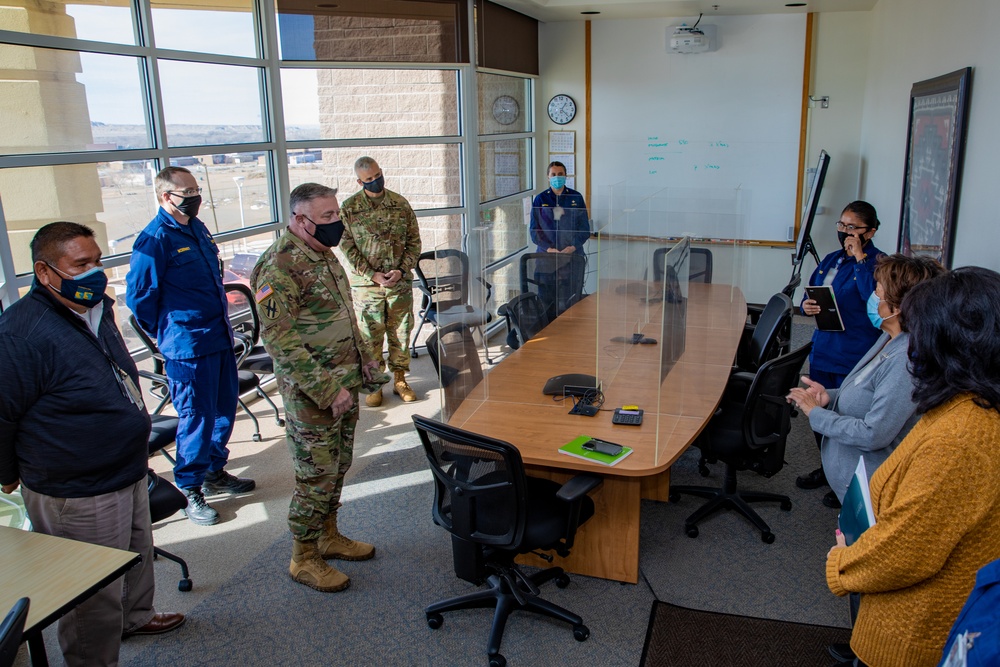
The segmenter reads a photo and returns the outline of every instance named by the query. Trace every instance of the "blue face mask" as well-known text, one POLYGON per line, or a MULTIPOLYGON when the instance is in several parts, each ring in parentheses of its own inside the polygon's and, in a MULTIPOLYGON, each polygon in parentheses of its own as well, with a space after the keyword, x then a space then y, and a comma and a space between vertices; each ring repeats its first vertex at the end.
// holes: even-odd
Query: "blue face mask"
POLYGON ((868 317, 875 328, 881 328, 883 323, 886 319, 890 319, 896 316, 896 313, 886 318, 882 318, 878 312, 878 309, 881 301, 877 294, 874 291, 869 297, 866 305, 868 317))
POLYGON ((557 190, 561 189, 565 186, 566 180, 566 176, 551 176, 549 180, 550 185, 553 190, 557 190))
POLYGON ((60 295, 76 304, 91 308, 102 302, 108 282, 108 278, 101 266, 97 266, 76 276, 69 276, 50 264, 47 265, 62 276, 61 286, 58 291, 60 295))
POLYGON ((369 183, 362 182, 362 187, 369 192, 376 195, 382 193, 384 189, 384 184, 385 180, 383 175, 381 175, 369 183))

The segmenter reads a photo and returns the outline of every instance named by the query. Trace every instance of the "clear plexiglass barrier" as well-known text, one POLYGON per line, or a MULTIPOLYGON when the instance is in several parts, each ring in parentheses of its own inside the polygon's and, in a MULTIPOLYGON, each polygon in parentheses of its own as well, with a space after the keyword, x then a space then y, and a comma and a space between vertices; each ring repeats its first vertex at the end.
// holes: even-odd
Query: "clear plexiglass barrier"
POLYGON ((523 229, 486 224, 474 230, 469 257, 454 248, 436 247, 435 276, 425 273, 425 300, 435 311, 436 333, 428 342, 442 388, 442 416, 453 425, 516 443, 527 460, 541 460, 577 436, 585 434, 632 447, 635 451, 619 470, 644 470, 669 464, 695 439, 721 398, 747 317, 743 292, 746 244, 742 244, 751 196, 742 190, 631 190, 624 184, 607 188, 590 211, 571 203, 524 210, 523 229), (484 311, 506 322, 507 329, 494 339, 493 354, 503 339, 498 365, 487 364, 483 340, 484 311), (498 249, 509 245, 503 234, 526 234, 529 246, 522 254, 497 261, 498 249), (615 410, 633 406, 644 413, 641 426, 612 423, 615 410))

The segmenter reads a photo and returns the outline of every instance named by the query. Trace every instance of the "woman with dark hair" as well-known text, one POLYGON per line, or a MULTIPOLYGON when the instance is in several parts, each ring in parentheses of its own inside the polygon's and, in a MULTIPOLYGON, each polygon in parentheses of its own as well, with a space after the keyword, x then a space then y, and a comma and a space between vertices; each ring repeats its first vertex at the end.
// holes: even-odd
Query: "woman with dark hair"
POLYGON ((914 384, 913 399, 924 416, 873 475, 869 486, 876 522, 849 547, 839 533, 825 565, 828 585, 834 594, 861 593, 860 606, 850 645, 860 661, 873 666, 921 667, 937 665, 951 626, 974 585, 977 570, 1000 557, 1000 273, 977 267, 961 268, 915 286, 903 300, 899 315, 910 334, 909 355, 914 384))
POLYGON ((809 378, 802 377, 805 388, 797 387, 790 390, 788 397, 808 418, 813 431, 822 435, 821 452, 824 473, 832 489, 822 501, 830 507, 839 507, 861 456, 870 475, 903 439, 918 419, 916 405, 910 398, 913 387, 907 367, 908 334, 904 332, 899 314, 902 299, 915 285, 944 273, 944 269, 938 261, 924 257, 910 257, 896 254, 879 257, 875 271, 876 288, 868 300, 868 317, 873 327, 878 327, 883 333, 847 376, 839 389, 829 389, 809 378))
MULTIPOLYGON (((838 237, 841 248, 825 256, 809 279, 808 286, 828 285, 832 287, 844 327, 844 331, 815 331, 812 338, 813 345, 809 361, 809 378, 828 389, 839 388, 844 379, 879 337, 879 329, 871 325, 867 315, 866 304, 876 285, 874 274, 877 257, 883 254, 871 241, 880 224, 875 208, 866 201, 854 201, 845 207, 837 224, 838 237)), ((797 478, 796 483, 800 488, 809 489, 819 488, 827 483, 822 466, 808 474, 797 478)), ((822 310, 815 300, 804 298, 801 305, 802 313, 808 316, 815 316, 822 310)), ((817 431, 816 440, 820 444, 822 437, 817 431)))

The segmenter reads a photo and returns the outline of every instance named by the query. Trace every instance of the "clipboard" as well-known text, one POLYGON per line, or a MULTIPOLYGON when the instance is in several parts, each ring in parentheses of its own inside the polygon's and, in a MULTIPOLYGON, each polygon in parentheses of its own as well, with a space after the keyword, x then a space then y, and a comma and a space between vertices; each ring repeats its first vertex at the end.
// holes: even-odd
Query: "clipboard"
POLYGON ((815 317, 817 328, 822 331, 831 331, 840 332, 845 330, 839 311, 832 286, 808 286, 804 288, 808 298, 817 302, 821 310, 815 317))

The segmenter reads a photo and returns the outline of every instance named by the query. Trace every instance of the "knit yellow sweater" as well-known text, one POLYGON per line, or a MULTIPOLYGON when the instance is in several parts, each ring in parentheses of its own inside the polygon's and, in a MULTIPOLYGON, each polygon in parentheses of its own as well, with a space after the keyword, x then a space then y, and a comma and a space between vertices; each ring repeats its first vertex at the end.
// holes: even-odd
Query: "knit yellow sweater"
POLYGON ((833 594, 861 593, 861 603, 851 642, 855 654, 870 667, 933 667, 939 662, 949 630, 974 585, 977 569, 1000 557, 1000 413, 977 406, 970 395, 962 395, 928 412, 872 477, 870 486, 876 521, 852 546, 831 551, 826 570, 828 584, 833 594))

